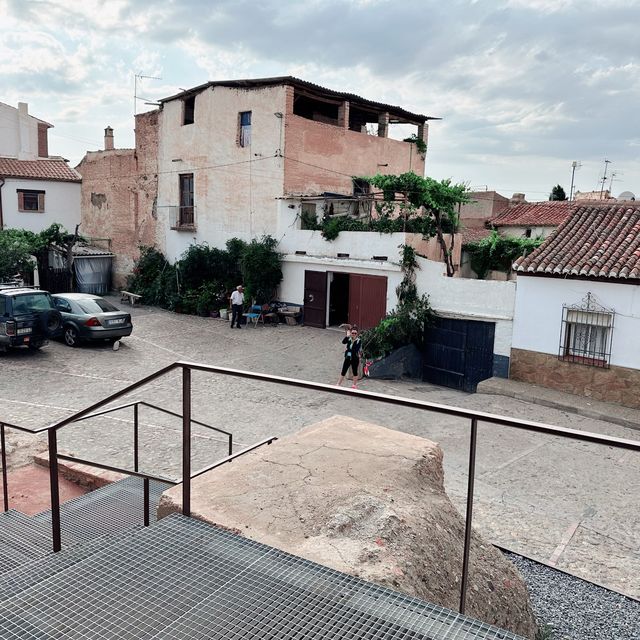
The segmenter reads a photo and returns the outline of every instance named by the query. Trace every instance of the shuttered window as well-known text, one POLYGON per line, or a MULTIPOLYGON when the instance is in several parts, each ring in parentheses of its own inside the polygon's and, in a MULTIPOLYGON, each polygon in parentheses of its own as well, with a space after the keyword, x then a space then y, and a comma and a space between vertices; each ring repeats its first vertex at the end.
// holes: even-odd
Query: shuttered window
POLYGON ((21 212, 32 212, 41 213, 45 211, 45 191, 17 189, 18 209, 21 212))

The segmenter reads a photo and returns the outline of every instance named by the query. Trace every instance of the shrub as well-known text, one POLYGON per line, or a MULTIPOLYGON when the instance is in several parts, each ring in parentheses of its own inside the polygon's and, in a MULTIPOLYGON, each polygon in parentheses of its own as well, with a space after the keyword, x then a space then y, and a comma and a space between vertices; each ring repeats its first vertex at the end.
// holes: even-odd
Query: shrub
POLYGON ((249 300, 254 299, 260 304, 268 302, 274 297, 278 286, 282 280, 281 255, 276 251, 277 241, 270 236, 263 236, 260 241, 254 240, 244 247, 241 257, 241 266, 244 285, 246 289, 246 295, 249 300))
POLYGON ((510 273, 514 262, 518 257, 526 255, 539 246, 543 242, 543 238, 526 238, 502 237, 494 229, 490 235, 477 242, 466 244, 464 248, 470 255, 470 266, 480 279, 485 278, 489 270, 496 270, 510 273))

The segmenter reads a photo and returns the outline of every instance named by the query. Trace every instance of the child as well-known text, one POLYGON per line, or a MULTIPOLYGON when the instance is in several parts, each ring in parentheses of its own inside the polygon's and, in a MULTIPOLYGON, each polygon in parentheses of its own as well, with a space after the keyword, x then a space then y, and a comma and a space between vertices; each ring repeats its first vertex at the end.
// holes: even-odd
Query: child
POLYGON ((361 340, 359 337, 358 327, 354 326, 347 326, 346 336, 342 341, 346 346, 343 365, 337 385, 341 385, 350 366, 353 373, 353 383, 352 388, 357 388, 359 360, 361 345, 361 340))

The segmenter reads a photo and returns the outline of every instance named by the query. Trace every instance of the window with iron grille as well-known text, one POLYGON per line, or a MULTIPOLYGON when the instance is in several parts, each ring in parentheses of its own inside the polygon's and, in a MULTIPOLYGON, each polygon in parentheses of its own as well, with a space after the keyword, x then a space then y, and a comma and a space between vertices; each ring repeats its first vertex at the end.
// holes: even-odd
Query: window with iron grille
POLYGON ((615 312, 600 305, 596 300, 593 294, 589 292, 581 304, 563 305, 562 326, 560 339, 559 356, 561 360, 579 363, 590 366, 609 368, 610 364, 611 349, 615 312))
POLYGON ((239 135, 238 142, 239 146, 244 147, 249 147, 251 144, 251 118, 252 114, 251 110, 246 112, 239 112, 239 135))

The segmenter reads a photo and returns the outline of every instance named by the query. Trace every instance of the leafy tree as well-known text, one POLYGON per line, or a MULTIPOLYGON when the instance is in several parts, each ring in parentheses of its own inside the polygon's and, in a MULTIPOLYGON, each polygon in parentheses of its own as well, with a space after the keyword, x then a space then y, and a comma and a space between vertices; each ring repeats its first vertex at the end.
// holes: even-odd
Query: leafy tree
POLYGON ((33 270, 34 264, 33 256, 35 244, 35 234, 24 230, 10 229, 0 230, 0 281, 5 281, 22 272, 33 270))
POLYGON ((448 179, 440 181, 428 177, 423 178, 411 171, 398 175, 378 175, 361 179, 381 189, 383 193, 383 199, 387 206, 386 211, 382 210, 383 215, 390 216, 392 209, 399 209, 400 216, 407 222, 411 218, 421 217, 424 221, 423 234, 427 237, 436 237, 443 251, 448 276, 452 277, 455 271, 453 260, 454 234, 459 222, 458 206, 469 201, 466 186, 462 184, 454 184, 448 179), (450 234, 449 245, 445 239, 445 233, 450 234))
POLYGON ((561 185, 557 184, 557 185, 553 187, 552 191, 549 197, 549 201, 565 201, 568 199, 564 190, 561 185))
POLYGON ((490 269, 510 273, 513 264, 517 258, 530 253, 543 242, 543 238, 529 238, 507 237, 500 236, 494 229, 490 235, 477 242, 465 244, 465 248, 470 255, 470 266, 480 279, 484 279, 490 269))
POLYGON ((271 300, 283 277, 281 266, 281 256, 276 250, 277 240, 268 235, 263 237, 260 241, 253 240, 245 247, 241 257, 241 266, 244 284, 248 300, 255 299, 258 304, 262 304, 271 300))

